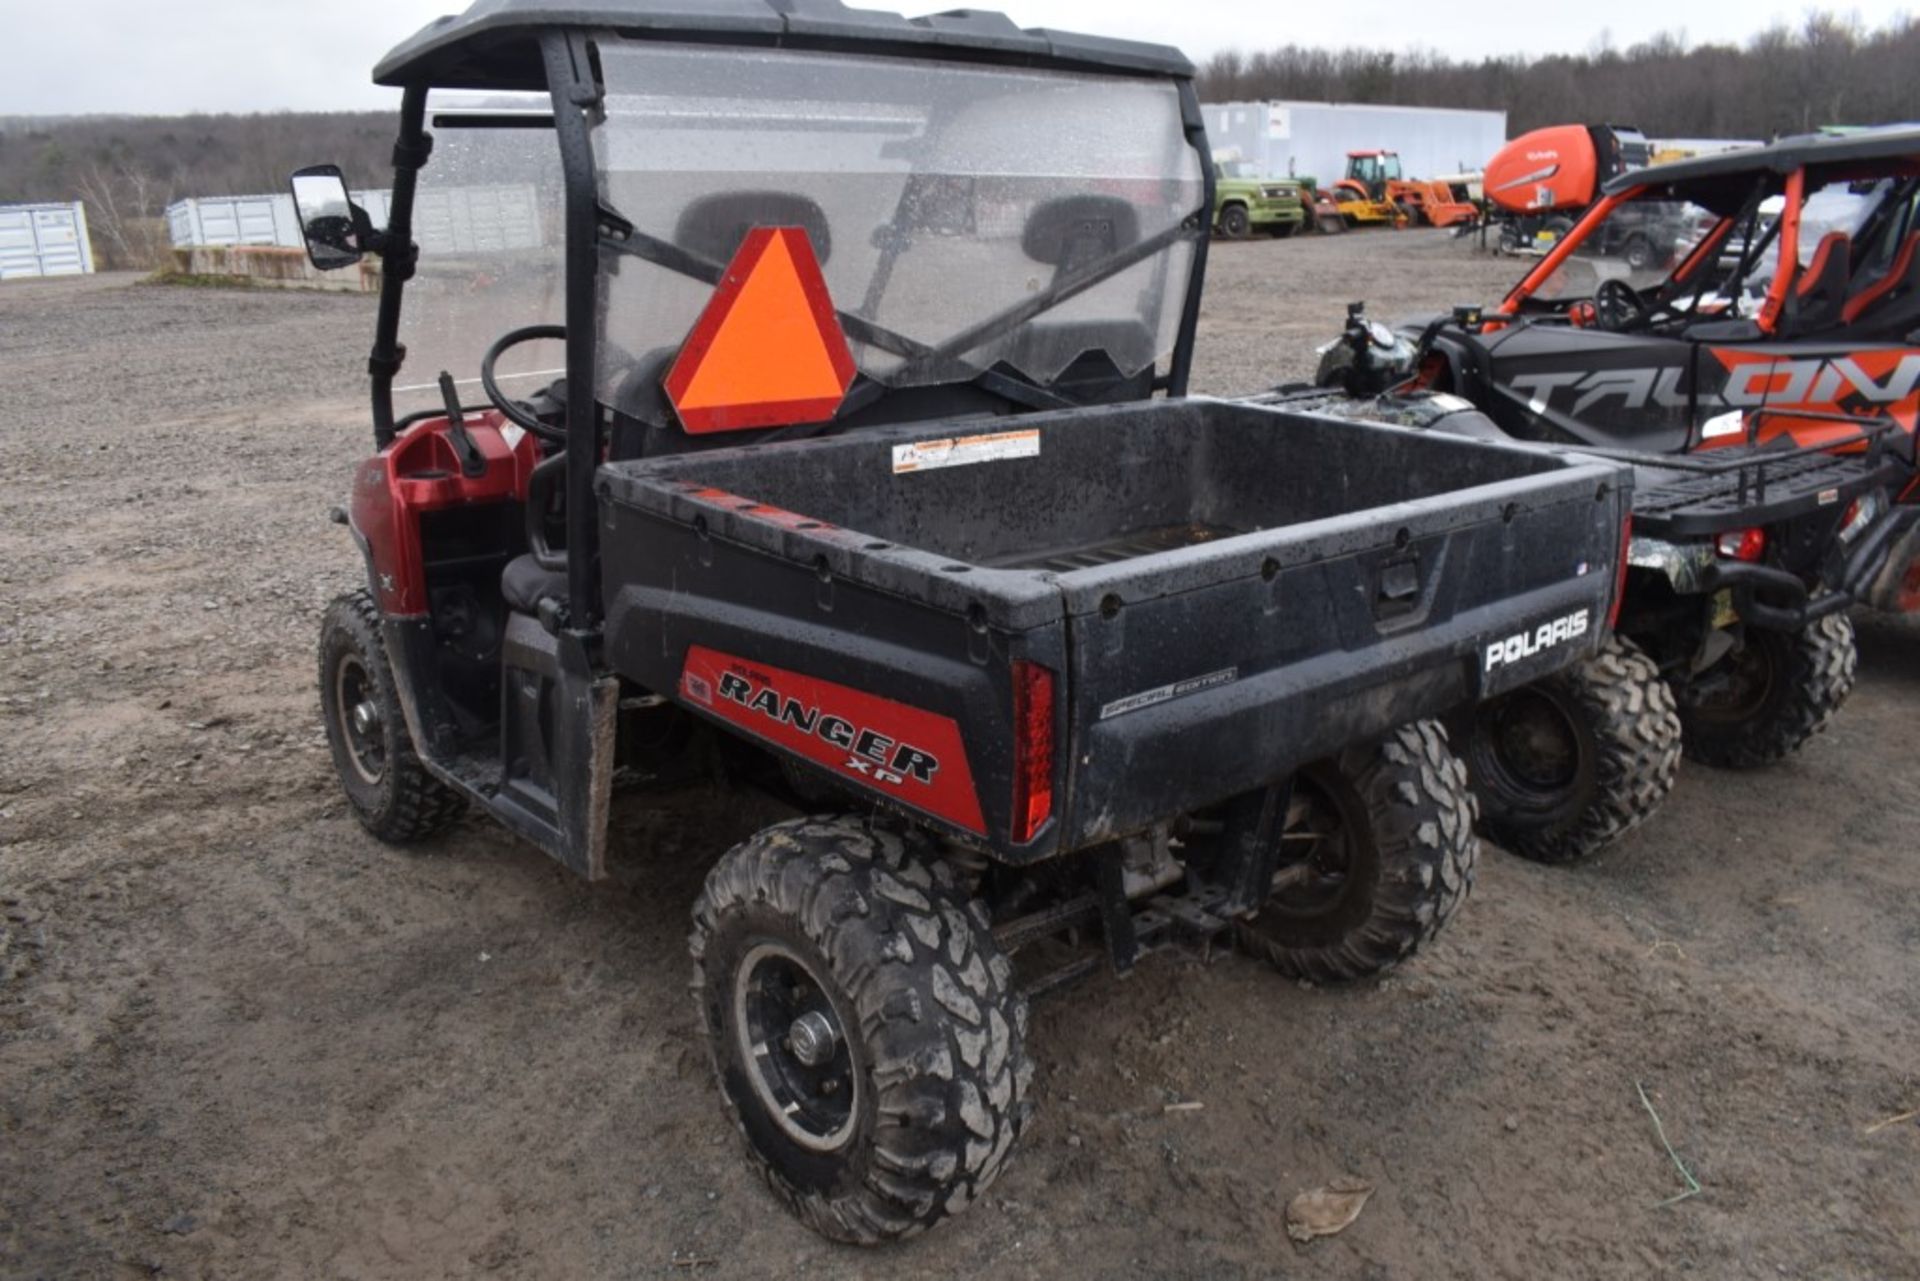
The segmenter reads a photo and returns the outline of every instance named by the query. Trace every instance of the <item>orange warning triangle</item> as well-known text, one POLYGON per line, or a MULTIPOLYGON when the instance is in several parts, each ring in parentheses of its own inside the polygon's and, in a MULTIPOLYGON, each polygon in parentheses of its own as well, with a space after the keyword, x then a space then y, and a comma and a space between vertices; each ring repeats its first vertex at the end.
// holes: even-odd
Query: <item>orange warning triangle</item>
POLYGON ((697 434, 821 422, 838 412, 856 369, 806 232, 800 228, 756 228, 748 233, 669 371, 664 390, 687 432, 697 434))

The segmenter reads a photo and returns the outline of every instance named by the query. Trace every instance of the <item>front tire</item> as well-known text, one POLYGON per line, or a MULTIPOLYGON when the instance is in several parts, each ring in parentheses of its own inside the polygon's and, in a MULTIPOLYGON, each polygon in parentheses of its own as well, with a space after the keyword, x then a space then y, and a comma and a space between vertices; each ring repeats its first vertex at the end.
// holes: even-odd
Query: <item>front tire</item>
POLYGON ((1663 805, 1676 780, 1683 733, 1673 698, 1656 665, 1633 643, 1617 635, 1593 658, 1527 687, 1488 701, 1462 716, 1458 740, 1481 811, 1483 833, 1510 852, 1538 863, 1563 864, 1585 859, 1633 830, 1663 805))
POLYGON ((1471 891, 1477 854, 1473 805, 1463 764, 1449 751, 1444 730, 1435 722, 1420 722, 1399 728, 1377 743, 1358 746, 1297 772, 1283 840, 1302 849, 1276 874, 1276 890, 1253 918, 1235 923, 1238 945, 1286 975, 1316 982, 1338 982, 1382 974, 1409 958, 1438 932, 1471 891))
POLYGON ((464 809, 462 797, 426 771, 413 747, 379 627, 379 614, 370 595, 363 590, 335 598, 323 617, 319 650, 319 685, 324 722, 337 775, 356 818, 374 837, 391 844, 422 842, 450 825, 464 809))
POLYGON ((1680 699, 1686 757, 1709 766, 1730 769, 1752 769, 1773 765, 1792 755, 1827 726, 1849 696, 1857 679, 1857 655, 1853 625, 1845 615, 1834 613, 1791 633, 1748 628, 1742 645, 1710 674, 1716 681, 1703 692, 1682 691, 1680 699))
POLYGON ((1251 222, 1249 212, 1245 205, 1229 204, 1222 210, 1219 220, 1220 231, 1224 238, 1231 240, 1245 240, 1251 233, 1251 222))
POLYGON ((846 818, 808 818, 771 826, 730 851, 711 872, 693 914, 694 989, 723 1099, 768 1187, 804 1222, 830 1239, 866 1245, 912 1235, 969 1205, 1001 1172, 1030 1111, 1025 1002, 1012 985, 1011 967, 993 940, 986 912, 916 836, 846 818))
POLYGON ((1641 272, 1651 270, 1655 265, 1655 253, 1653 243, 1647 236, 1636 233, 1628 238, 1624 246, 1623 257, 1626 264, 1632 271, 1641 272))

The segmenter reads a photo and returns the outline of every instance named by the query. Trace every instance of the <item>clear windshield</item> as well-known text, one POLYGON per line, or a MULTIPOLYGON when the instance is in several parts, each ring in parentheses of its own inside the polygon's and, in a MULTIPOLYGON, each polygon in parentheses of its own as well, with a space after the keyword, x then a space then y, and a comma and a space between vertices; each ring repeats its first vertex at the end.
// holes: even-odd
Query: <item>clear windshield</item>
POLYGON ((1621 278, 1640 291, 1662 284, 1719 220, 1712 212, 1688 202, 1641 200, 1616 206, 1601 223, 1587 228, 1575 252, 1534 292, 1534 299, 1548 304, 1592 298, 1602 281, 1621 278))
MULTIPOLYGON (((594 136, 603 201, 648 239, 724 264, 745 227, 770 223, 807 228, 836 308, 891 336, 884 342, 853 342, 854 357, 865 375, 893 387, 953 381, 1004 363, 1043 385, 1088 351, 1103 351, 1124 375, 1137 373, 1171 351, 1188 282, 1194 242, 1181 236, 1056 307, 935 361, 925 355, 1100 263, 1174 233, 1201 208, 1204 188, 1198 157, 1184 137, 1176 88, 1166 81, 1034 72, 920 60, 607 41, 600 46, 608 99, 594 136)), ((680 346, 712 293, 711 285, 638 256, 620 253, 602 260, 600 396, 614 407, 638 412, 665 359, 680 346)))
MULTIPOLYGON (((556 139, 550 127, 500 128, 503 119, 550 120, 550 101, 545 94, 505 95, 436 92, 430 96, 428 125, 435 138, 431 160, 419 175, 412 229, 421 253, 416 277, 408 286, 400 336, 409 353, 395 389, 396 412, 401 414, 442 404, 436 378, 443 369, 455 377, 463 404, 483 403, 478 370, 486 348, 503 333, 521 326, 564 322, 563 190, 556 139)), ((559 343, 531 343, 509 352, 498 367, 502 388, 510 394, 527 395, 562 373, 563 353, 559 343)))

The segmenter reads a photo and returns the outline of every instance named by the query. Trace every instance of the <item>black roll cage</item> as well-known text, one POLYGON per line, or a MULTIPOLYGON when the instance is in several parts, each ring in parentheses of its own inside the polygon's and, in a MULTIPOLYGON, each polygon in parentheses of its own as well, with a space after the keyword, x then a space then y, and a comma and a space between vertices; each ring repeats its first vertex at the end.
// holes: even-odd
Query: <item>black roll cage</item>
MULTIPOLYGON (((564 497, 569 630, 582 634, 597 631, 602 615, 598 568, 598 529, 592 484, 601 453, 601 408, 592 388, 596 387, 596 284, 603 247, 634 254, 700 279, 718 279, 719 269, 694 255, 649 237, 646 245, 629 244, 633 231, 598 202, 589 117, 603 98, 589 29, 557 26, 539 31, 537 41, 562 166, 565 312, 567 401, 564 497)), ((853 319, 849 332, 888 348, 911 343, 914 363, 933 362, 975 347, 1185 237, 1194 243, 1189 279, 1167 372, 1154 378, 1152 390, 1182 398, 1188 391, 1209 242, 1207 223, 1215 197, 1215 177, 1197 93, 1191 77, 1175 77, 1185 138, 1198 154, 1203 190, 1198 215, 1161 236, 1153 237, 973 326, 935 349, 853 319)), ((383 452, 418 414, 396 424, 392 388, 407 353, 398 339, 402 299, 417 262, 411 222, 419 172, 432 156, 432 138, 425 128, 429 80, 404 85, 384 263, 369 370, 375 446, 383 452)), ((990 370, 983 382, 1018 403, 1010 380, 990 370)), ((837 41, 808 45, 832 51, 837 41)), ((914 56, 938 56, 916 48, 914 56)), ((873 52, 848 42, 854 52, 873 52)))

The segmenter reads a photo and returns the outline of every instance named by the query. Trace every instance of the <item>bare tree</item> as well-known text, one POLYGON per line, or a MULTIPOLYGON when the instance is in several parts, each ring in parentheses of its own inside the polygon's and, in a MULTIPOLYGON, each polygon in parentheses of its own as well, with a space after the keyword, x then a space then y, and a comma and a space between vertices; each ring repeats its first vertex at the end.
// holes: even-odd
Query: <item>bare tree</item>
POLYGON ((1878 29, 1867 29, 1856 15, 1814 11, 1798 27, 1775 23, 1740 46, 1690 43, 1685 29, 1663 31, 1621 49, 1609 29, 1582 53, 1533 59, 1493 58, 1467 62, 1417 50, 1398 56, 1376 49, 1314 50, 1291 45, 1258 52, 1228 51, 1208 60, 1201 70, 1200 91, 1206 100, 1283 98, 1502 109, 1516 132, 1549 124, 1602 121, 1636 125, 1655 135, 1762 139, 1830 124, 1879 124, 1920 118, 1920 79, 1911 72, 1920 57, 1920 21, 1903 14, 1878 29))
POLYGON ((86 164, 77 181, 78 194, 87 206, 89 229, 107 243, 102 265, 112 268, 150 269, 162 265, 168 244, 164 218, 165 208, 172 198, 170 186, 126 156, 107 162, 96 159, 86 164))

